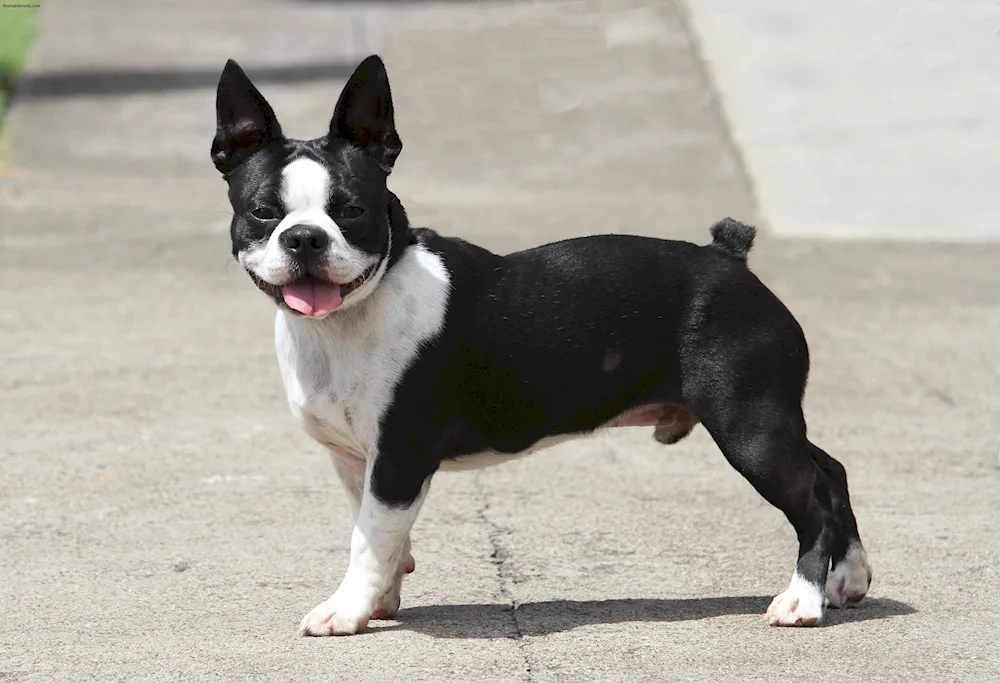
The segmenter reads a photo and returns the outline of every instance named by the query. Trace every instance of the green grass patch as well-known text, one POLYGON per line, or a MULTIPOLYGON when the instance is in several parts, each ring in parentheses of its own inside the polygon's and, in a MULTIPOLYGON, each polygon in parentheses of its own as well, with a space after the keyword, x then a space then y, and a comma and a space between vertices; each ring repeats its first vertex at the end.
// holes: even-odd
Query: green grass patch
POLYGON ((3 119, 16 78, 24 67, 29 47, 35 37, 40 9, 15 7, 0 7, 0 126, 2 126, 3 119))

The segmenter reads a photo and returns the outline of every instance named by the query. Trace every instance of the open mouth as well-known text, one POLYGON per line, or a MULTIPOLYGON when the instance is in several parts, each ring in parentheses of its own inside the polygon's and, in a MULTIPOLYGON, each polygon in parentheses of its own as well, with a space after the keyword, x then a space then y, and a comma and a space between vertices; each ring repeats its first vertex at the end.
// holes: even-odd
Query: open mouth
POLYGON ((305 275, 291 282, 281 286, 273 285, 253 277, 254 281, 262 291, 282 301, 291 309, 311 317, 321 317, 339 308, 346 297, 366 282, 376 270, 378 261, 363 271, 359 276, 347 283, 337 283, 310 275, 305 275))
POLYGON ((348 283, 340 285, 342 297, 346 298, 351 293, 357 289, 367 281, 375 271, 380 262, 376 261, 367 268, 358 276, 348 283))

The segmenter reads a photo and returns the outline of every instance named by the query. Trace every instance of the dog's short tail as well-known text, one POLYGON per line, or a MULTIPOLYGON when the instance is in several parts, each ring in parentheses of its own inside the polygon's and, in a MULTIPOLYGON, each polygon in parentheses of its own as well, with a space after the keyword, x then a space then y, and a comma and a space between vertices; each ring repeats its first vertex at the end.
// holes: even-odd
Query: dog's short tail
POLYGON ((713 225, 710 231, 713 238, 711 246, 734 258, 739 260, 745 264, 747 260, 747 256, 752 247, 756 234, 756 228, 731 218, 725 218, 713 225))

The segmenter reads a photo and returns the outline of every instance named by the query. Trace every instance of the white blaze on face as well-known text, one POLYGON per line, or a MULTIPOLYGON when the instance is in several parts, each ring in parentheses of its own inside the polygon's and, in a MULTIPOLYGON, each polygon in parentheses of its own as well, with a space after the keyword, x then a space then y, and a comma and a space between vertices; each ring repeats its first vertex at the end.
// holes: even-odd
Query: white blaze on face
POLYGON ((326 228, 330 226, 343 239, 339 229, 326 213, 326 206, 329 198, 331 181, 329 173, 326 168, 316 161, 306 158, 299 158, 288 164, 282 171, 281 198, 287 213, 285 218, 274 232, 278 233, 284 227, 301 224, 310 224, 326 228))

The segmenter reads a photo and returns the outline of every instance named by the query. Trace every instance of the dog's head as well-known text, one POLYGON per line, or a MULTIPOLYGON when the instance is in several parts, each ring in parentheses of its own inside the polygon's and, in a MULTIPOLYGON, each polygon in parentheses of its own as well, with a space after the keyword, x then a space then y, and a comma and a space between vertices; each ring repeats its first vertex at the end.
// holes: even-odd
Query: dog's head
POLYGON ((392 99, 383 61, 373 54, 357 67, 337 102, 327 135, 309 142, 285 138, 273 110, 236 62, 229 60, 222 73, 217 91, 217 131, 211 150, 213 162, 229 184, 229 197, 234 213, 231 225, 232 251, 257 286, 281 305, 306 316, 319 318, 362 301, 372 293, 406 240, 405 213, 385 183, 402 146, 394 125, 392 99))

